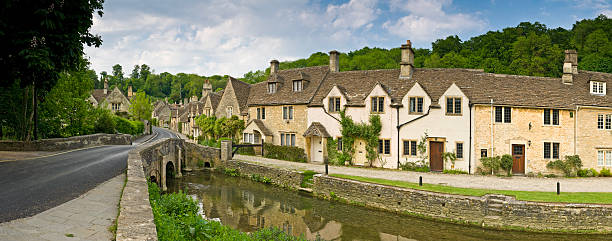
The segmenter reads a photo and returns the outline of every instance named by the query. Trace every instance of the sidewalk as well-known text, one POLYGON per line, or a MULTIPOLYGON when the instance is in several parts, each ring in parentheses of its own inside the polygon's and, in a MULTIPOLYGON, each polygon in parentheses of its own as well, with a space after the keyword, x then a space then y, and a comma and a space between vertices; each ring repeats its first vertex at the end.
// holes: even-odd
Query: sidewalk
MULTIPOLYGON (((425 183, 446 185, 456 187, 501 190, 533 191, 556 192, 556 183, 560 182, 562 192, 612 192, 612 178, 533 178, 517 176, 511 177, 482 176, 478 175, 459 175, 435 173, 427 173, 392 170, 386 170, 366 168, 335 166, 329 166, 329 174, 341 174, 374 178, 402 181, 418 183, 419 176, 423 176, 423 182, 425 183)), ((241 160, 273 167, 300 171, 311 170, 320 173, 325 173, 325 165, 309 163, 302 163, 278 160, 254 156, 235 155, 233 159, 241 160)))
POLYGON ((4 223, 0 223, 0 240, 11 240, 15 241, 24 240, 68 240, 72 241, 83 240, 111 240, 114 238, 109 228, 114 222, 118 213, 118 206, 122 188, 125 180, 125 174, 121 174, 103 183, 79 197, 54 208, 50 209, 31 217, 19 219, 4 223))

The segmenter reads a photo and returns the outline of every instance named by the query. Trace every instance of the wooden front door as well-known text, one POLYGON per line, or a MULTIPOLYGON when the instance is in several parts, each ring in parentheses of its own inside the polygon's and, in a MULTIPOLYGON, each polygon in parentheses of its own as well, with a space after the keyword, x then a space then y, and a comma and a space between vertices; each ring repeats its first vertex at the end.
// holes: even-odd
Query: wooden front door
POLYGON ((311 155, 312 159, 311 162, 321 163, 324 161, 323 158, 323 150, 322 139, 323 138, 314 136, 312 137, 311 138, 311 155))
POLYGON ((438 142, 430 141, 430 170, 433 171, 443 171, 443 157, 442 159, 443 147, 444 143, 442 142, 438 142))
POLYGON ((513 164, 512 169, 512 173, 515 174, 524 174, 525 172, 525 145, 513 144, 512 147, 513 164))

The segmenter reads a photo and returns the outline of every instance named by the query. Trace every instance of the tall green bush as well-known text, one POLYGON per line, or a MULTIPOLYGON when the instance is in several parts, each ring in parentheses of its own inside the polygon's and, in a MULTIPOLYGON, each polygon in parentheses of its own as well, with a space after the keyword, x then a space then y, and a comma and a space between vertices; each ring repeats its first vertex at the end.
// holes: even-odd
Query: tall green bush
POLYGON ((508 176, 510 176, 512 171, 513 163, 513 158, 512 156, 508 154, 503 154, 500 160, 500 167, 504 170, 505 170, 508 176))
POLYGON ((96 121, 94 127, 94 131, 97 133, 101 133, 114 134, 115 132, 115 119, 114 119, 112 114, 109 110, 100 108, 99 108, 95 111, 96 115, 96 121))
POLYGON ((552 161, 547 164, 547 168, 551 169, 555 169, 563 171, 565 176, 569 177, 574 176, 576 176, 578 171, 582 166, 582 162, 579 156, 577 155, 573 155, 571 156, 565 156, 565 160, 560 160, 552 161))

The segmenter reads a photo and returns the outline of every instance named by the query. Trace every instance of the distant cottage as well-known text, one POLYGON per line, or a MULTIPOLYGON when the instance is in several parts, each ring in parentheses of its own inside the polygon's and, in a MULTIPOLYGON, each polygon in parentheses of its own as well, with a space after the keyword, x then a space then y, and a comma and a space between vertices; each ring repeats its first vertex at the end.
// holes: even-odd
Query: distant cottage
POLYGON ((103 89, 94 89, 87 100, 94 106, 98 106, 109 109, 114 113, 118 112, 129 113, 130 101, 133 96, 132 88, 130 85, 128 88, 128 95, 127 97, 121 92, 117 86, 114 87, 112 91, 109 92, 108 87, 108 81, 109 80, 105 79, 103 89))

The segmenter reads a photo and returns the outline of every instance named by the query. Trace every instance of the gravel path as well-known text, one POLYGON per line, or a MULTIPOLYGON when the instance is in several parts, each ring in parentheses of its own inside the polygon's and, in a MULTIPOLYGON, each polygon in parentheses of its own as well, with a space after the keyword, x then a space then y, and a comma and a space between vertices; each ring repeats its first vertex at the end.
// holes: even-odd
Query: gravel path
MULTIPOLYGON (((562 192, 612 192, 612 178, 599 177, 595 178, 541 178, 516 176, 512 177, 481 176, 479 175, 459 175, 435 173, 425 173, 394 170, 385 170, 369 168, 329 166, 329 173, 341 174, 366 177, 412 182, 417 183, 421 175, 424 183, 447 185, 457 187, 486 189, 505 190, 535 191, 556 192, 556 183, 560 182, 562 192)), ((257 163, 274 167, 295 170, 312 170, 320 173, 324 173, 324 165, 309 163, 300 163, 264 158, 255 156, 235 155, 234 159, 257 163)))

